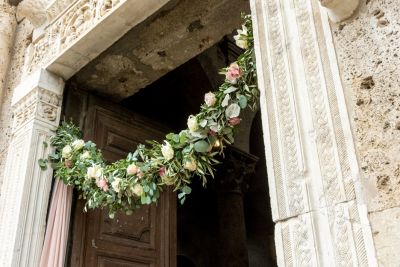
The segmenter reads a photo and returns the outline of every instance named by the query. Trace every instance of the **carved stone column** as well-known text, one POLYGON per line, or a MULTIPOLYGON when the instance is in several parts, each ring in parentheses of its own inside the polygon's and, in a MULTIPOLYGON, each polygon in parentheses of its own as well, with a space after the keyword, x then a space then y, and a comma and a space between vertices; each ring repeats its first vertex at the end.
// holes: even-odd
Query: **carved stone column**
POLYGON ((377 266, 373 241, 360 182, 359 166, 357 161, 347 109, 326 9, 320 7, 318 1, 302 0, 251 0, 253 18, 258 81, 261 95, 260 99, 272 213, 275 224, 275 240, 278 266, 377 266))
POLYGON ((44 237, 49 194, 52 181, 52 171, 49 167, 47 171, 41 171, 37 161, 48 154, 50 149, 44 142, 48 142, 60 120, 60 108, 64 83, 62 79, 42 69, 30 76, 14 90, 14 94, 12 102, 13 114, 13 134, 9 148, 5 167, 4 182, 1 188, 0 203, 0 266, 38 266, 44 237))
POLYGON ((243 201, 243 190, 247 190, 247 184, 246 180, 251 173, 254 173, 255 165, 257 162, 258 158, 233 147, 226 149, 224 161, 217 173, 217 191, 218 205, 219 227, 220 252, 219 257, 219 266, 230 267, 244 267, 249 265, 246 234, 246 230, 243 201))

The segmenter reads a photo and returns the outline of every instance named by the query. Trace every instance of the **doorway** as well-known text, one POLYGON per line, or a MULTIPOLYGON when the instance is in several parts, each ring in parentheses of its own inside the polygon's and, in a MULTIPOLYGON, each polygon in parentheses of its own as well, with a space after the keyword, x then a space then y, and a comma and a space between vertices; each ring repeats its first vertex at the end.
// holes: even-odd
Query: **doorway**
MULTIPOLYGON (((73 225, 71 230, 69 266, 139 266, 204 267, 223 266, 220 260, 225 249, 221 240, 221 213, 218 209, 218 186, 211 178, 204 189, 198 179, 193 179, 193 191, 184 205, 176 204, 176 195, 169 190, 158 205, 148 206, 131 216, 120 214, 114 220, 108 219, 106 211, 96 211, 86 214, 82 213, 83 203, 75 199, 73 225)), ((205 57, 218 55, 224 64, 232 60, 239 51, 232 49, 230 38, 226 38, 214 47, 177 68, 134 95, 117 103, 111 103, 100 96, 93 96, 72 79, 66 102, 66 117, 71 117, 84 128, 85 138, 94 140, 110 162, 125 156, 128 152, 134 150, 137 144, 149 139, 162 140, 166 132, 177 132, 186 127, 186 120, 188 115, 197 113, 203 101, 204 93, 215 90, 219 77, 210 77, 210 73, 218 74, 218 69, 205 70, 205 57)), ((231 266, 243 267, 276 266, 273 238, 273 226, 270 211, 261 125, 259 113, 253 121, 251 136, 248 140, 251 153, 259 158, 255 171, 247 180, 245 189, 241 194, 244 209, 242 213, 245 235, 243 255, 247 264, 233 262, 231 266)))

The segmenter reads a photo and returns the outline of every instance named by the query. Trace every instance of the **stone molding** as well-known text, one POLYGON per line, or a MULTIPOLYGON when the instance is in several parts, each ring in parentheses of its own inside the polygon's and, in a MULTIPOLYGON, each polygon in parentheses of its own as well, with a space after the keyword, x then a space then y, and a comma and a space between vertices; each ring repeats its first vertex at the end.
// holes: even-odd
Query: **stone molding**
POLYGON ((38 266, 43 243, 46 221, 48 202, 52 178, 52 170, 41 171, 37 161, 52 151, 50 146, 44 144, 52 136, 60 120, 62 94, 64 83, 62 79, 42 69, 36 72, 16 88, 12 102, 12 107, 14 113, 12 135, 4 174, 6 178, 1 188, 0 205, 0 238, 0 266, 38 266))
POLYGON ((258 77, 261 94, 261 106, 268 175, 273 219, 276 223, 275 230, 276 248, 279 266, 377 266, 371 231, 359 182, 359 168, 355 153, 353 140, 335 54, 326 10, 321 8, 315 1, 297 0, 290 2, 283 0, 252 0, 251 4, 254 23, 258 77))
POLYGON ((360 2, 360 0, 319 0, 322 6, 324 6, 326 9, 330 19, 334 22, 337 23, 347 19, 351 17, 355 12, 359 6, 360 2))

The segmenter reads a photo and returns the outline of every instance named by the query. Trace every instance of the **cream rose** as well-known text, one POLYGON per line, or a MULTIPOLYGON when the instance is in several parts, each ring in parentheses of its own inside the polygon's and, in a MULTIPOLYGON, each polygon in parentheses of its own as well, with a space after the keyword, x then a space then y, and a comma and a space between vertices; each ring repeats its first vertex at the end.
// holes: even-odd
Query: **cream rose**
POLYGON ((161 148, 161 151, 163 156, 167 161, 171 160, 174 156, 174 151, 170 143, 166 141, 165 141, 161 148))
POLYGON ((119 178, 115 178, 113 182, 112 181, 111 185, 114 190, 114 191, 118 193, 120 190, 120 185, 121 179, 119 178))
POLYGON ((247 29, 243 24, 242 29, 243 30, 237 30, 237 35, 234 36, 235 41, 237 46, 243 49, 247 49, 248 47, 248 42, 246 38, 248 34, 248 30, 247 29))
POLYGON ((132 192, 137 196, 139 197, 143 194, 144 190, 143 192, 143 187, 139 184, 134 184, 136 185, 132 188, 132 192))
POLYGON ((130 175, 134 175, 138 173, 139 169, 140 168, 133 163, 131 164, 127 167, 127 174, 130 175))
POLYGON ((83 160, 89 159, 91 156, 89 152, 90 151, 86 151, 84 152, 80 155, 80 159, 83 160))
POLYGON ((77 151, 83 148, 85 144, 84 140, 80 139, 76 139, 78 140, 73 141, 72 146, 75 151, 77 151))
POLYGON ((188 170, 193 172, 194 171, 197 169, 197 165, 196 161, 192 158, 191 159, 187 159, 184 164, 184 168, 188 170))
POLYGON ((206 93, 204 97, 204 100, 207 106, 210 107, 215 105, 217 99, 216 98, 215 94, 211 92, 207 93, 206 93))
POLYGON ((197 119, 195 116, 191 115, 191 117, 190 115, 187 121, 187 125, 190 131, 190 132, 194 132, 197 131, 199 127, 197 119))
POLYGON ((72 155, 72 147, 70 145, 66 145, 62 150, 62 157, 65 158, 70 158, 72 155))
POLYGON ((93 165, 93 166, 88 168, 87 173, 88 178, 97 178, 97 179, 101 177, 102 177, 103 173, 103 168, 99 165, 93 165))

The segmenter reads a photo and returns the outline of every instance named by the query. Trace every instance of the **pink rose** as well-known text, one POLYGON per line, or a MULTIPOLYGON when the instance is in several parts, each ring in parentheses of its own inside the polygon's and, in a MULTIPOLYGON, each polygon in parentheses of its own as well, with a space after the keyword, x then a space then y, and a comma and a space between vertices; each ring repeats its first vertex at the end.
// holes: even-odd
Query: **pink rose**
POLYGON ((134 175, 138 173, 139 169, 134 163, 132 164, 130 164, 127 168, 127 174, 130 175, 134 175))
POLYGON ((159 176, 161 177, 165 176, 166 172, 166 168, 163 166, 164 167, 160 167, 158 171, 159 176))
POLYGON ((240 124, 241 120, 239 117, 232 117, 234 118, 230 118, 228 121, 229 124, 233 126, 240 124))
POLYGON ((207 106, 210 107, 215 105, 217 99, 216 98, 215 94, 211 92, 210 92, 206 94, 205 93, 204 99, 207 106))
POLYGON ((102 189, 103 191, 107 192, 109 188, 108 189, 108 184, 106 179, 104 178, 100 179, 97 183, 98 187, 102 189))
POLYGON ((226 78, 230 83, 235 84, 237 83, 237 79, 241 76, 241 71, 239 65, 236 63, 231 63, 227 70, 226 74, 226 78))

